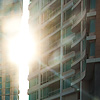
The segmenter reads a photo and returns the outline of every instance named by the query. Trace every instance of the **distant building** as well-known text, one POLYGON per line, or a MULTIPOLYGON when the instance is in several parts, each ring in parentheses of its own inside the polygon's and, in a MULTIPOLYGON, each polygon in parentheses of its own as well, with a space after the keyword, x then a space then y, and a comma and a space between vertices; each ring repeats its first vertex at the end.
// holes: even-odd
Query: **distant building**
MULTIPOLYGON (((19 71, 17 66, 9 61, 9 59, 7 55, 8 55, 7 43, 10 36, 9 37, 8 33, 4 32, 2 28, 3 28, 3 24, 5 23, 3 23, 5 19, 9 20, 11 18, 9 17, 15 16, 19 16, 20 20, 21 19, 22 11, 22 0, 0 0, 0 100, 19 100, 19 71)), ((14 26, 13 24, 12 31, 14 27, 14 26)), ((10 26, 10 21, 9 24, 10 26)), ((13 35, 12 32, 11 34, 13 35)))
POLYGON ((31 33, 35 36, 36 40, 40 42, 40 49, 41 51, 39 60, 36 59, 36 60, 31 63, 30 68, 28 79, 29 81, 29 88, 28 92, 29 96, 29 100, 99 100, 100 98, 100 44, 100 0, 31 0, 29 5, 30 17, 29 21, 31 33))

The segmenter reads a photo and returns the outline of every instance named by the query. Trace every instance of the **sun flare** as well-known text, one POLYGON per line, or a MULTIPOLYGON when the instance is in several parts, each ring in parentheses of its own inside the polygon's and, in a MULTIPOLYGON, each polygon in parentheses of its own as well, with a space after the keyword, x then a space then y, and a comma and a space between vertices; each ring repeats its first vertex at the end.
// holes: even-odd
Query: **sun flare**
POLYGON ((19 88, 20 92, 19 96, 19 100, 28 100, 27 89, 28 91, 29 86, 28 79, 27 81, 29 70, 28 64, 34 59, 32 58, 36 58, 37 54, 36 43, 33 39, 29 31, 28 19, 29 15, 28 8, 29 1, 27 0, 25 1, 23 1, 23 15, 21 21, 20 18, 13 16, 7 20, 5 20, 3 29, 5 34, 9 36, 8 43, 8 56, 10 61, 18 65, 19 69, 19 88))

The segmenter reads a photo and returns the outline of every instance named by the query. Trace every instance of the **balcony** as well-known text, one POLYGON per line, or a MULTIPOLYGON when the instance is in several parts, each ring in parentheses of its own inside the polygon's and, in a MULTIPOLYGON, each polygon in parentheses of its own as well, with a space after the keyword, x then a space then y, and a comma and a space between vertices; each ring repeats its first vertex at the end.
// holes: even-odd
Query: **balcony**
POLYGON ((41 82, 41 85, 54 80, 58 78, 59 78, 60 74, 61 73, 56 73, 58 72, 54 73, 53 75, 48 76, 46 80, 41 82))
POLYGON ((68 37, 63 38, 62 42, 64 43, 62 44, 66 44, 72 41, 75 36, 75 33, 73 33, 67 36, 68 37))
POLYGON ((71 67, 72 67, 82 60, 85 56, 86 52, 86 50, 82 51, 84 52, 79 52, 75 54, 75 56, 72 60, 72 62, 71 67))
POLYGON ((60 39, 58 39, 58 40, 54 42, 49 44, 47 48, 46 46, 46 48, 43 52, 43 55, 41 56, 45 56, 52 52, 60 47, 60 39))
POLYGON ((56 57, 55 57, 48 61, 48 65, 50 66, 60 62, 60 55, 56 57))
POLYGON ((57 94, 60 93, 60 89, 59 89, 49 92, 49 96, 52 96, 57 94))
POLYGON ((62 23, 59 23, 55 25, 49 29, 47 29, 49 30, 45 32, 42 34, 46 34, 46 38, 45 36, 41 41, 43 41, 55 34, 58 29, 60 28, 61 24, 62 23))
POLYGON ((45 87, 41 89, 41 100, 46 99, 52 96, 54 96, 60 93, 60 81, 58 81, 56 82, 46 86, 45 87))
POLYGON ((64 56, 62 61, 64 62, 66 60, 70 59, 75 56, 75 51, 73 51, 64 56))
POLYGON ((61 88, 57 89, 48 93, 46 96, 41 97, 41 100, 43 100, 52 96, 56 95, 60 93, 60 89, 61 88))
POLYGON ((45 19, 44 19, 42 23, 43 25, 50 21, 60 14, 61 7, 59 7, 49 13, 45 19), (52 19, 51 20, 51 18, 52 18, 52 19))
POLYGON ((85 76, 85 70, 84 72, 80 72, 76 73, 72 78, 71 76, 71 86, 74 85, 82 80, 85 76))
POLYGON ((86 28, 82 34, 81 33, 81 32, 76 34, 74 38, 73 39, 71 47, 72 48, 82 41, 83 37, 84 38, 86 34, 86 28))
POLYGON ((86 14, 86 8, 84 11, 79 13, 78 15, 74 15, 73 23, 72 28, 73 31, 75 28, 81 21, 85 16, 86 14))
POLYGON ((46 2, 42 7, 42 9, 51 4, 55 2, 57 0, 47 0, 47 4, 46 2))

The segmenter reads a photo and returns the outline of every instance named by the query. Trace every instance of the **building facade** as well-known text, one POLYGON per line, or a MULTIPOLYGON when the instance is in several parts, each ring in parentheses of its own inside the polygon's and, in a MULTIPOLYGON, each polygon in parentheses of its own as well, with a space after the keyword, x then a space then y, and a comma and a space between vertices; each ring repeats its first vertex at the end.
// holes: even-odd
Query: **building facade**
POLYGON ((31 32, 35 38, 39 43, 39 49, 38 53, 41 55, 36 60, 32 62, 29 68, 29 74, 28 78, 29 82, 29 87, 28 92, 29 96, 29 100, 99 100, 100 98, 100 90, 99 86, 100 82, 100 27, 99 29, 100 21, 100 0, 31 0, 29 5, 30 17, 29 19, 30 29, 31 32))
MULTIPOLYGON (((18 0, 0 0, 0 100, 19 100, 19 70, 17 66, 18 65, 16 65, 9 61, 8 54, 8 50, 7 45, 9 44, 7 44, 11 36, 12 35, 16 34, 14 32, 13 34, 6 31, 7 30, 2 28, 6 26, 4 23, 7 19, 9 21, 12 16, 16 16, 17 17, 18 15, 21 20, 22 12, 22 1, 18 0)), ((14 27, 15 27, 13 24, 12 31, 14 27)), ((9 25, 10 27, 10 22, 8 23, 9 25)))

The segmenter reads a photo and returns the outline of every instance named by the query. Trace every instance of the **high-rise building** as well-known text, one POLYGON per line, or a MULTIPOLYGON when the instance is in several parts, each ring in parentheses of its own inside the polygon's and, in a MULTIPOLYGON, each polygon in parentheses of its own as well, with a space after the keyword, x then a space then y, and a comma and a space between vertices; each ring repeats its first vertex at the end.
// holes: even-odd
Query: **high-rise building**
MULTIPOLYGON (((16 23, 11 22, 11 17, 12 18, 20 18, 21 21, 22 11, 22 0, 0 0, 0 100, 19 100, 19 70, 17 66, 18 65, 16 65, 9 60, 8 55, 8 43, 9 39, 15 35, 17 34, 15 33, 11 33, 16 31, 14 31, 16 25, 15 25, 16 23), (14 30, 8 32, 7 27, 11 28, 10 29, 10 30, 14 30), (13 25, 10 24, 13 23, 13 25)), ((12 20, 14 21, 13 19, 12 20)))
POLYGON ((28 92, 29 96, 29 100, 99 100, 100 98, 100 85, 99 87, 100 81, 100 0, 31 0, 30 3, 29 7, 30 15, 29 21, 30 27, 31 32, 35 38, 39 43, 39 48, 40 56, 32 62, 29 68, 29 74, 28 78, 29 82, 29 87, 28 92))

